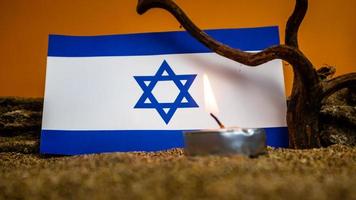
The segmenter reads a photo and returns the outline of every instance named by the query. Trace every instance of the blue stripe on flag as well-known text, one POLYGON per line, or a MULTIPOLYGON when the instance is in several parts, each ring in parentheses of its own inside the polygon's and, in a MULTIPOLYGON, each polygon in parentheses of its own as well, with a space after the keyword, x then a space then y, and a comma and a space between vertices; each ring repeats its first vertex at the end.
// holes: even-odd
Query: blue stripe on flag
MULTIPOLYGON (((166 150, 172 148, 180 148, 184 147, 184 142, 183 135, 181 130, 99 130, 95 131, 91 130, 70 130, 42 130, 40 152, 46 154, 54 154, 69 155, 95 153, 108 152, 148 151, 153 151, 166 150)), ((267 135, 267 145, 275 147, 288 147, 288 132, 286 127, 278 127, 274 128, 265 128, 267 135)))
MULTIPOLYGON (((133 34, 114 35, 94 36, 76 36, 54 35, 49 35, 49 39, 48 56, 63 57, 81 57, 104 56, 126 56, 147 55, 168 54, 191 53, 205 53, 211 51, 191 36, 186 31, 177 31, 175 32, 143 33, 133 34)), ((250 28, 236 29, 229 29, 207 30, 206 32, 217 40, 230 46, 245 51, 252 51, 261 50, 270 46, 279 44, 279 34, 277 25, 269 27, 250 28)))

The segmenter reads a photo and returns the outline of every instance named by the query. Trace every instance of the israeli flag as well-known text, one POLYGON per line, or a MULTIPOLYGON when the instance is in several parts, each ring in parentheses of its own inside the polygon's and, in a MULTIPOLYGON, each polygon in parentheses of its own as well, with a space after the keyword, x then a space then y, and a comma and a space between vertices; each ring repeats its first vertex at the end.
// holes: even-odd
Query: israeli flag
MULTIPOLYGON (((93 36, 74 36, 50 35, 48 51, 43 118, 40 151, 46 154, 63 154, 67 155, 121 151, 154 151, 180 147, 184 147, 183 130, 215 129, 219 127, 210 116, 204 94, 204 77, 208 77, 210 88, 214 95, 207 100, 213 98, 220 112, 216 113, 226 127, 266 128, 267 136, 267 144, 276 147, 288 146, 288 136, 285 117, 286 111, 286 102, 284 90, 284 81, 281 60, 275 60, 255 68, 248 67, 220 56, 203 46, 186 32, 173 32, 146 33, 119 35, 93 36)), ((260 28, 207 30, 206 32, 216 39, 232 47, 254 52, 279 43, 278 27, 264 27, 260 28)))

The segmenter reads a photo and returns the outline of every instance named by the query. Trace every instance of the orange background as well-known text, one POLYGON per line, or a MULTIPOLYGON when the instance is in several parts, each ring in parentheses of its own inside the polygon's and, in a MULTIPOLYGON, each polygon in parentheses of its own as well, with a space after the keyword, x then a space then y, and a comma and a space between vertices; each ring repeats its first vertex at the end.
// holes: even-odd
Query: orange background
MULTIPOLYGON (((43 96, 44 88, 48 34, 92 35, 99 34, 106 34, 150 32, 181 30, 175 19, 163 10, 154 9, 142 16, 135 13, 136 0, 0 0, 0 96, 31 96, 38 97, 43 96)), ((356 70, 356 0, 310 0, 309 10, 300 30, 300 48, 312 61, 318 67, 326 64, 336 66, 338 75, 356 70)), ((176 0, 197 25, 204 29, 249 27, 279 25, 281 40, 283 42, 285 24, 294 6, 294 0, 223 0, 219 1, 209 0, 176 0)), ((290 92, 292 76, 290 67, 285 66, 286 88, 290 92)))

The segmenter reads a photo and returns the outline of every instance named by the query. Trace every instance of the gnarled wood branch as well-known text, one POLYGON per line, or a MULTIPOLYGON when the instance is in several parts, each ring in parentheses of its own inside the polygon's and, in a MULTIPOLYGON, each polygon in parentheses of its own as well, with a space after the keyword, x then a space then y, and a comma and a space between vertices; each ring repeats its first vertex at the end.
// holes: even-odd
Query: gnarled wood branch
POLYGON ((348 73, 350 74, 345 74, 334 78, 329 80, 325 81, 323 89, 323 92, 320 98, 323 100, 327 98, 332 94, 342 89, 352 86, 356 86, 356 73, 348 73))
POLYGON ((298 31, 301 24, 307 11, 308 5, 308 0, 296 0, 296 2, 294 10, 292 14, 289 18, 287 22, 285 34, 285 44, 289 46, 292 46, 298 48, 298 31))
MULTIPOLYGON (((152 8, 161 8, 166 10, 172 14, 191 35, 203 44, 218 54, 227 58, 249 66, 257 66, 275 59, 281 59, 286 61, 292 65, 295 73, 302 74, 301 78, 303 84, 311 85, 313 86, 318 84, 318 78, 311 62, 305 57, 303 53, 296 48, 284 45, 279 45, 271 47, 257 53, 252 53, 244 52, 238 49, 232 48, 215 40, 195 25, 178 5, 171 0, 139 0, 137 7, 137 11, 140 15, 152 8)), ((290 23, 301 21, 300 15, 295 15, 290 23)), ((290 34, 295 35, 298 29, 290 29, 290 34)))
MULTIPOLYGON (((287 119, 290 143, 290 147, 295 148, 308 148, 321 146, 319 128, 319 116, 322 103, 322 100, 334 92, 338 90, 355 84, 355 73, 338 77, 327 81, 320 78, 309 59, 299 50, 298 43, 298 31, 301 24, 307 11, 308 5, 308 0, 296 0, 295 8, 286 25, 286 32, 285 45, 278 45, 267 48, 257 53, 248 53, 221 43, 217 41, 196 26, 183 11, 180 7, 171 0, 138 0, 137 11, 140 15, 152 8, 161 8, 166 10, 172 14, 190 34, 204 45, 218 54, 235 61, 252 67, 260 65, 274 59, 281 59, 290 63, 293 68, 294 76, 292 92, 289 100, 287 114, 287 119)), ((323 71, 319 69, 319 74, 323 71)))

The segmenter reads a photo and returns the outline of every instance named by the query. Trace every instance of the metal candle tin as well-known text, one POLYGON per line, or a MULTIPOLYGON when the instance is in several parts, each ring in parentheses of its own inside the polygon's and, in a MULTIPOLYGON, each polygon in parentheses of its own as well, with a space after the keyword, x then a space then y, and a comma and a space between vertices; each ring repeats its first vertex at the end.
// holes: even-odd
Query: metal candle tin
POLYGON ((264 129, 258 128, 230 128, 225 129, 205 130, 184 132, 185 148, 185 153, 192 156, 197 155, 224 155, 239 154, 247 156, 253 157, 257 156, 266 152, 266 134, 264 129))

